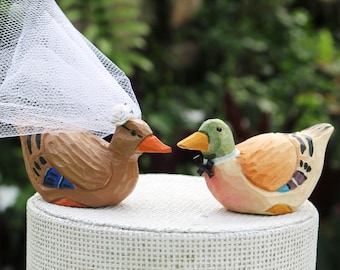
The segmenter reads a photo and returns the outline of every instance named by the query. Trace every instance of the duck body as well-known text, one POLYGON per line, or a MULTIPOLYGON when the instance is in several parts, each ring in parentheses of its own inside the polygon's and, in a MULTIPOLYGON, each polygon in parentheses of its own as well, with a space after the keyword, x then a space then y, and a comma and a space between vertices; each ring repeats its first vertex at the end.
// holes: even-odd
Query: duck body
POLYGON ((123 126, 118 126, 112 138, 110 143, 88 132, 74 132, 37 134, 20 137, 25 165, 30 181, 36 190, 46 201, 65 206, 86 207, 99 207, 118 204, 128 196, 134 189, 139 176, 138 157, 144 152, 170 152, 171 148, 163 144, 155 137, 147 124, 143 120, 136 119, 127 121, 123 126))
POLYGON ((320 177, 323 168, 326 146, 334 128, 329 124, 319 124, 299 132, 289 134, 281 133, 268 133, 255 136, 241 143, 235 145, 230 129, 223 121, 216 119, 211 119, 202 124, 198 132, 203 134, 197 139, 197 132, 177 144, 181 148, 197 150, 201 149, 203 155, 212 165, 210 171, 203 173, 208 187, 213 196, 226 208, 232 211, 247 213, 271 215, 286 214, 297 210, 302 203, 307 200, 314 189, 320 177), (202 143, 202 139, 207 141, 202 143))

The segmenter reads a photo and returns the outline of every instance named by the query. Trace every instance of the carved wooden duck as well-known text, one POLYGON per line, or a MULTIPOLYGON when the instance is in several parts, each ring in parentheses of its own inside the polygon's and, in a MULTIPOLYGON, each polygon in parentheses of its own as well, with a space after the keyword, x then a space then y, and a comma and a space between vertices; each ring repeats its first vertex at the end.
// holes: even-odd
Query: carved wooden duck
POLYGON ((138 158, 143 152, 156 153, 166 153, 171 152, 171 148, 162 143, 152 132, 150 128, 142 119, 131 119, 117 127, 110 143, 88 132, 49 133, 24 136, 20 137, 26 169, 31 182, 37 191, 46 201, 65 206, 84 207, 98 207, 118 204, 123 200, 133 191, 139 176, 138 158))
POLYGON ((322 172, 326 147, 330 137, 334 129, 332 125, 324 123, 315 125, 299 132, 289 134, 279 133, 270 133, 257 135, 235 146, 232 132, 226 123, 218 119, 211 119, 206 121, 200 126, 199 130, 176 144, 181 148, 201 151, 206 163, 201 163, 198 172, 204 175, 208 188, 216 199, 227 209, 237 212, 272 215, 286 214, 295 211, 310 196, 322 172))

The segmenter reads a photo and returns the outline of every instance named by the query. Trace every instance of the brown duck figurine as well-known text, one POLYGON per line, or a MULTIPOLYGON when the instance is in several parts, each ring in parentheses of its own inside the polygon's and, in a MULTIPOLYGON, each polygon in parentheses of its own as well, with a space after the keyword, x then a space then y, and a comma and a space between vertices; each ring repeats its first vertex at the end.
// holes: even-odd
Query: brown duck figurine
POLYGON ((171 153, 171 148, 162 143, 152 132, 149 126, 141 119, 131 119, 116 128, 110 143, 99 137, 87 132, 44 133, 25 136, 20 137, 26 169, 30 180, 36 190, 46 201, 60 205, 78 207, 99 207, 117 204, 123 200, 133 191, 139 176, 138 158, 143 152, 154 153, 171 153))

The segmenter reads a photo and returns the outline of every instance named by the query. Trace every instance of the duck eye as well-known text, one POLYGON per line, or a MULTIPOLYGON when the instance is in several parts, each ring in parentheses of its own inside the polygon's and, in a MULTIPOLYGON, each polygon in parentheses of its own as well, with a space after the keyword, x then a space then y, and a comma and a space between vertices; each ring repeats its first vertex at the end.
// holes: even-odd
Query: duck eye
POLYGON ((137 134, 135 130, 131 130, 130 132, 132 136, 136 136, 136 134, 137 134))
POLYGON ((219 133, 220 131, 221 133, 222 129, 221 127, 217 127, 216 129, 219 133))

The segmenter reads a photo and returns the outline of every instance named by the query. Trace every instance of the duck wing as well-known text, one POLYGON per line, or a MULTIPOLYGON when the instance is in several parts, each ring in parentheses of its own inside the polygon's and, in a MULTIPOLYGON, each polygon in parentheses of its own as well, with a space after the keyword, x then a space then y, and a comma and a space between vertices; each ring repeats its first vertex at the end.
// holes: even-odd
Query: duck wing
POLYGON ((77 187, 87 190, 96 190, 104 187, 109 181, 112 175, 112 168, 113 154, 109 149, 109 143, 99 137, 87 132, 82 132, 78 133, 51 133, 42 135, 42 143, 44 147, 44 156, 49 162, 55 170, 77 187))
POLYGON ((258 135, 236 145, 236 148, 240 151, 240 155, 238 156, 237 161, 241 167, 244 175, 248 180, 256 186, 268 191, 276 191, 281 187, 289 182, 297 168, 298 164, 298 158, 297 145, 293 144, 288 134, 278 133, 267 133, 265 134, 258 135))

